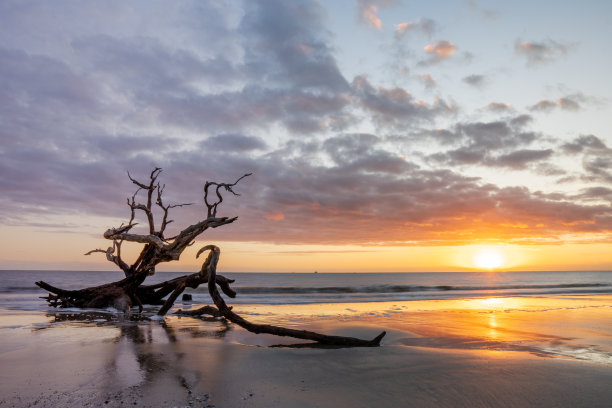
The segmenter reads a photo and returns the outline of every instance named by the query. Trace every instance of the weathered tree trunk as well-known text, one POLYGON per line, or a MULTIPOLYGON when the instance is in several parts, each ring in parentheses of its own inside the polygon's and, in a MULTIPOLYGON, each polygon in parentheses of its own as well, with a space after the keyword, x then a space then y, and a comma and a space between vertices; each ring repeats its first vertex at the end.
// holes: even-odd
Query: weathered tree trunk
MULTIPOLYGON (((101 308, 113 307, 120 310, 129 311, 132 306, 138 306, 141 312, 143 304, 161 305, 157 314, 163 316, 169 311, 180 294, 187 288, 195 288, 207 282, 209 293, 220 314, 228 320, 254 333, 266 333, 281 336, 287 336, 313 341, 321 344, 348 347, 364 347, 379 346, 385 332, 370 340, 363 340, 351 337, 331 336, 303 330, 298 330, 269 325, 251 323, 236 314, 227 306, 217 289, 217 285, 229 297, 235 297, 236 293, 230 286, 232 280, 216 274, 216 268, 221 250, 213 245, 206 246, 199 251, 197 257, 206 250, 210 252, 198 273, 179 277, 155 285, 142 285, 147 277, 155 272, 156 265, 160 263, 179 260, 182 253, 201 234, 210 228, 214 228, 235 222, 238 218, 216 217, 217 209, 223 200, 221 189, 237 195, 232 189, 239 181, 251 174, 245 174, 232 184, 224 183, 206 182, 204 188, 204 202, 207 208, 207 218, 184 229, 174 237, 165 239, 164 234, 167 225, 173 221, 168 219, 168 213, 171 208, 180 207, 191 204, 164 205, 162 195, 165 186, 158 183, 157 178, 162 169, 156 168, 151 172, 148 184, 140 183, 128 174, 129 179, 139 188, 127 201, 131 214, 128 223, 108 230, 103 234, 105 238, 113 241, 113 246, 106 249, 97 249, 90 251, 86 255, 97 252, 106 254, 107 259, 119 267, 126 274, 124 279, 102 285, 76 290, 61 289, 42 281, 36 282, 39 287, 51 293, 45 298, 52 307, 101 308), (121 257, 121 246, 125 241, 145 244, 133 265, 128 265, 121 257), (137 209, 145 214, 148 226, 148 234, 134 234, 129 231, 138 224, 134 222, 137 209), (153 213, 154 204, 163 212, 160 227, 156 228, 153 213), (136 197, 140 191, 146 192, 146 200, 144 204, 137 202, 136 197), (209 201, 209 192, 212 187, 217 201, 209 201)), ((215 309, 210 307, 207 312, 215 309)))

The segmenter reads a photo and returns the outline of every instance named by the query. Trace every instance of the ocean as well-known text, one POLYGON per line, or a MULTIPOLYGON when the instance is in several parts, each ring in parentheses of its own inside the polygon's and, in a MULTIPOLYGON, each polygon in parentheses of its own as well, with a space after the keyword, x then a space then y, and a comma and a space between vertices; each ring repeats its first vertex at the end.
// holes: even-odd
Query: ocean
MULTIPOLYGON (((227 300, 229 304, 291 305, 306 304, 378 302, 520 296, 532 296, 608 294, 612 293, 612 271, 557 271, 553 272, 498 272, 358 273, 241 273, 221 272, 225 276, 236 280, 232 286, 237 292, 237 298, 227 300)), ((35 286, 34 282, 42 280, 55 286, 67 289, 78 289, 122 279, 122 273, 105 271, 53 271, 1 270, 0 275, 0 307, 15 310, 40 310, 49 308, 42 298, 47 292, 35 286)), ((184 293, 191 293, 193 297, 192 304, 211 303, 205 284, 196 290, 188 289, 184 293)), ((147 280, 147 284, 156 283, 182 275, 174 272, 158 272, 147 280)))

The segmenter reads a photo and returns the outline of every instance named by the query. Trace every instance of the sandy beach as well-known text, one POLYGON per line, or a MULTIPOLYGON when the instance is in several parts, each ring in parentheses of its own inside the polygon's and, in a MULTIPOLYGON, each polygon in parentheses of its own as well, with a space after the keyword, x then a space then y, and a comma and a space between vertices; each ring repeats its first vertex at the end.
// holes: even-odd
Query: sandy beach
POLYGON ((0 406, 15 407, 105 406, 173 407, 177 406, 212 407, 522 407, 608 407, 612 396, 612 334, 608 323, 612 314, 610 294, 592 297, 498 298, 405 302, 281 306, 241 305, 236 309, 248 319, 322 331, 328 333, 371 338, 384 329, 388 332, 380 348, 327 349, 295 346, 295 340, 265 335, 255 335, 220 320, 170 316, 159 322, 105 312, 40 314, 35 312, 3 310, 0 332, 0 406))

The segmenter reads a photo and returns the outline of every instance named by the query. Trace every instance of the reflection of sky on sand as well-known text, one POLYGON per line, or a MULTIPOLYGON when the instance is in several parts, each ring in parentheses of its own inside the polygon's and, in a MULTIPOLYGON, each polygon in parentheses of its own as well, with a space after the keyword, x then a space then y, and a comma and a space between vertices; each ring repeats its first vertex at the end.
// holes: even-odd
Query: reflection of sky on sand
MULTIPOLYGON (((59 399, 69 398, 72 392, 78 401, 87 400, 87 391, 100 390, 130 405, 145 397, 141 392, 130 396, 131 389, 144 385, 151 386, 149 400, 166 401, 169 397, 163 394, 169 387, 175 390, 174 395, 190 396, 204 402, 207 397, 194 395, 191 389, 196 380, 194 370, 185 370, 183 359, 193 352, 184 348, 191 342, 203 343, 209 339, 220 339, 232 328, 226 322, 213 319, 183 319, 168 316, 164 321, 150 321, 134 315, 129 316, 103 311, 76 312, 59 310, 50 312, 46 316, 28 314, 21 312, 6 313, 0 327, 1 342, 0 357, 3 366, 12 367, 0 375, 0 382, 11 383, 5 375, 29 379, 50 390, 65 387, 66 378, 76 379, 71 390, 55 396, 59 399), (55 375, 48 375, 51 370, 55 375)), ((24 391, 15 391, 16 395, 22 395, 24 391)))
MULTIPOLYGON (((568 357, 612 365, 612 332, 608 324, 612 316, 612 295, 589 297, 496 297, 472 299, 349 304, 269 305, 237 305, 236 311, 250 321, 319 331, 334 334, 368 338, 385 329, 388 333, 382 345, 495 352, 523 352, 548 357, 568 357)), ((76 370, 84 371, 81 388, 90 382, 109 390, 115 389, 118 384, 133 386, 163 382, 160 387, 174 386, 188 393, 194 371, 185 370, 185 356, 193 353, 193 347, 205 349, 215 343, 216 353, 206 358, 206 363, 212 372, 222 370, 223 360, 228 358, 226 347, 238 344, 250 346, 295 345, 303 341, 267 335, 256 335, 218 319, 169 316, 160 321, 143 320, 136 315, 129 317, 101 311, 82 313, 59 311, 45 316, 17 313, 7 313, 0 328, 4 337, 0 350, 4 359, 14 353, 16 359, 20 349, 37 342, 43 342, 50 348, 74 347, 74 361, 58 363, 57 372, 76 370), (104 359, 103 370, 87 372, 87 362, 90 357, 104 359), (77 349, 88 349, 91 357, 77 349)), ((53 360, 53 356, 27 356, 33 361, 44 358, 53 360)))
POLYGON ((197 406, 262 407, 277 406, 368 407, 390 398, 388 406, 434 406, 432 395, 447 403, 438 406, 533 406, 547 391, 548 406, 563 406, 558 403, 572 398, 572 406, 603 406, 585 403, 606 395, 609 366, 533 356, 538 345, 540 355, 562 355, 570 349, 592 362, 602 355, 604 343, 590 343, 585 330, 599 318, 598 337, 608 329, 601 318, 609 317, 609 307, 598 307, 610 300, 551 299, 501 298, 501 301, 477 299, 463 302, 423 302, 352 304, 288 307, 260 307, 241 305, 236 310, 252 320, 267 321, 330 333, 366 337, 377 334, 382 327, 390 331, 381 348, 333 350, 311 349, 273 349, 254 345, 286 343, 284 338, 265 339, 218 320, 171 316, 153 321, 97 311, 86 315, 68 311, 53 312, 47 315, 16 311, 0 324, 0 366, 0 406, 55 406, 197 406), (563 313, 579 312, 582 325, 566 335, 551 332, 549 326, 532 331, 550 312, 557 325, 563 313), (575 394, 563 384, 580 387, 580 395, 575 394), (558 349, 545 354, 544 345, 553 347, 556 340, 558 349), (572 346, 597 344, 593 349, 572 346), (557 372, 564 378, 559 384, 557 372))
POLYGON ((454 301, 441 301, 442 305, 431 307, 413 307, 408 311, 395 316, 401 320, 398 324, 401 328, 419 337, 413 338, 398 338, 396 343, 415 346, 505 351, 522 351, 545 356, 560 356, 584 359, 601 363, 612 364, 612 333, 610 327, 605 327, 605 323, 612 320, 612 308, 609 296, 594 298, 567 297, 545 298, 491 298, 454 301))
POLYGON ((417 347, 525 352, 548 357, 570 357, 608 364, 612 364, 612 330, 606 322, 612 321, 612 295, 588 297, 576 296, 539 297, 496 297, 469 299, 373 303, 275 306, 260 305, 240 306, 239 312, 249 319, 260 322, 272 320, 275 324, 314 325, 325 330, 334 330, 334 322, 342 321, 345 326, 356 325, 364 326, 372 325, 390 332, 382 343, 389 345, 398 344, 417 347))

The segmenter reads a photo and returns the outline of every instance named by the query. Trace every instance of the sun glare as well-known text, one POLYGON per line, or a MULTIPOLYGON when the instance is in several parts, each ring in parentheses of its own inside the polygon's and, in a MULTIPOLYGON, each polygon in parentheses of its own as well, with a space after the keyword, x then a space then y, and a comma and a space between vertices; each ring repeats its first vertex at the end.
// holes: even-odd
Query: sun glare
POLYGON ((474 265, 479 268, 483 269, 492 270, 500 267, 504 265, 505 261, 505 257, 502 251, 496 248, 492 247, 487 247, 478 250, 474 255, 473 260, 474 265))

